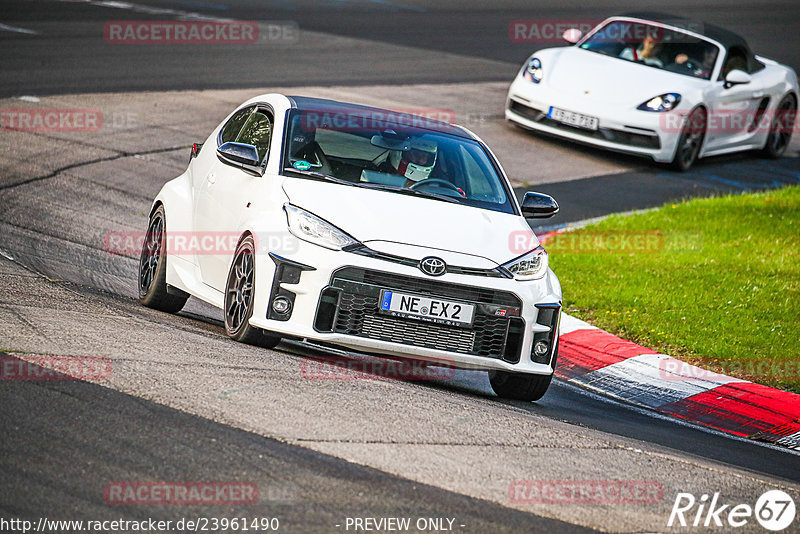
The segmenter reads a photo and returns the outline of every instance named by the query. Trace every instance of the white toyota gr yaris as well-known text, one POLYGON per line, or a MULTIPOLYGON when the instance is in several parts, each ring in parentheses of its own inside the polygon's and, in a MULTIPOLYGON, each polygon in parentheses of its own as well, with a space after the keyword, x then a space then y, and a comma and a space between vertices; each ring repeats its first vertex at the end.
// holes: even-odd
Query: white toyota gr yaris
POLYGON ((556 364, 561 297, 560 283, 548 265, 548 258, 525 219, 552 216, 559 208, 550 196, 528 192, 520 206, 497 159, 481 140, 464 128, 406 114, 325 100, 269 94, 245 102, 221 123, 202 144, 194 144, 187 171, 165 184, 153 203, 140 261, 139 292, 143 305, 174 313, 193 295, 223 310, 226 333, 237 341, 273 347, 283 338, 315 341, 374 355, 412 358, 456 367, 488 370, 492 386, 500 396, 535 401, 547 391, 556 364))

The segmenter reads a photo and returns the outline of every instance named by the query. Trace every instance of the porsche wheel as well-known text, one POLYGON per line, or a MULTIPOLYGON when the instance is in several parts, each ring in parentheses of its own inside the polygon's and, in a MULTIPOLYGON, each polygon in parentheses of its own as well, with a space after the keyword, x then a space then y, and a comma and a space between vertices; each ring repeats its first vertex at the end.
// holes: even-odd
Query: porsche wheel
POLYGON ((249 321, 252 315, 255 292, 255 247, 253 237, 248 234, 238 245, 227 279, 224 300, 224 322, 227 335, 238 342, 272 348, 280 342, 280 337, 266 334, 260 329, 250 326, 249 321))
POLYGON ((164 206, 160 205, 151 216, 140 257, 138 282, 139 300, 144 306, 170 313, 175 313, 182 309, 188 299, 188 295, 181 292, 177 294, 169 292, 166 283, 166 264, 167 260, 165 248, 166 238, 166 220, 164 206))
POLYGON ((707 119, 705 109, 699 108, 692 111, 689 115, 680 135, 676 149, 675 155, 671 164, 673 169, 681 172, 685 172, 694 164, 698 157, 705 136, 707 119))
POLYGON ((793 95, 786 95, 780 102, 777 107, 771 122, 766 144, 762 152, 765 157, 772 158, 778 158, 784 153, 790 141, 796 118, 797 110, 797 104, 793 95))

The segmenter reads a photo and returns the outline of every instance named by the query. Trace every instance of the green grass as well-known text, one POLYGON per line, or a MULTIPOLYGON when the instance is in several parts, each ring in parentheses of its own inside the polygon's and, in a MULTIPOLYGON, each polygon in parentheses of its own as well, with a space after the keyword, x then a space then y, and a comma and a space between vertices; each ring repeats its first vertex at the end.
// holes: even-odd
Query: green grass
POLYGON ((788 187, 768 192, 692 200, 629 216, 614 216, 545 244, 550 254, 550 265, 561 280, 566 312, 627 339, 715 371, 800 393, 800 187, 788 187), (612 244, 611 237, 639 236, 651 242, 633 252, 606 252, 607 246, 589 252, 588 240, 599 237, 612 244))

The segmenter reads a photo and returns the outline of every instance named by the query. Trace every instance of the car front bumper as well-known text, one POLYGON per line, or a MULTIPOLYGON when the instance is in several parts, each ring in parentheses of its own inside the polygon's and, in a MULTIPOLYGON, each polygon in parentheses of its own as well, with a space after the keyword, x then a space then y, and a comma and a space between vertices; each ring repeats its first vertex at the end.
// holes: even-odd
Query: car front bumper
POLYGON ((359 352, 418 359, 446 364, 457 368, 490 369, 547 375, 554 371, 561 298, 560 282, 551 270, 540 280, 520 281, 507 278, 448 273, 438 277, 427 276, 415 267, 344 251, 334 251, 298 240, 296 248, 281 255, 258 254, 256 262, 256 297, 250 324, 283 336, 332 344, 359 352), (380 289, 391 289, 405 293, 438 297, 442 299, 476 304, 476 316, 470 327, 438 325, 416 319, 387 316, 379 311, 380 289), (271 306, 272 300, 280 295, 293 301, 290 316, 277 316, 271 306), (531 354, 534 340, 548 340, 548 355, 536 358, 531 354))
POLYGON ((629 105, 611 104, 599 101, 588 95, 577 96, 557 91, 543 83, 536 84, 518 75, 509 89, 506 103, 505 118, 525 128, 614 151, 647 157, 659 162, 670 162, 673 158, 683 122, 683 117, 666 117, 664 113, 648 112, 638 110, 629 105), (598 129, 594 130, 566 125, 547 117, 550 106, 581 114, 598 118, 598 129))

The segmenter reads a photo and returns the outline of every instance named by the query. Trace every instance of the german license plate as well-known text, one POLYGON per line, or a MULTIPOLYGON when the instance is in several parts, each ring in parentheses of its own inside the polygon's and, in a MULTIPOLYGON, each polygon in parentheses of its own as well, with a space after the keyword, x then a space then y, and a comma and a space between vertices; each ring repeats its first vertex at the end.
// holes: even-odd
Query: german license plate
POLYGON ((597 117, 589 116, 565 110, 551 106, 549 109, 547 117, 562 123, 577 127, 592 130, 597 130, 599 121, 597 117))
POLYGON ((468 326, 472 324, 475 310, 475 306, 471 304, 397 292, 389 290, 381 290, 380 311, 398 317, 407 317, 440 324, 460 326, 468 326))

